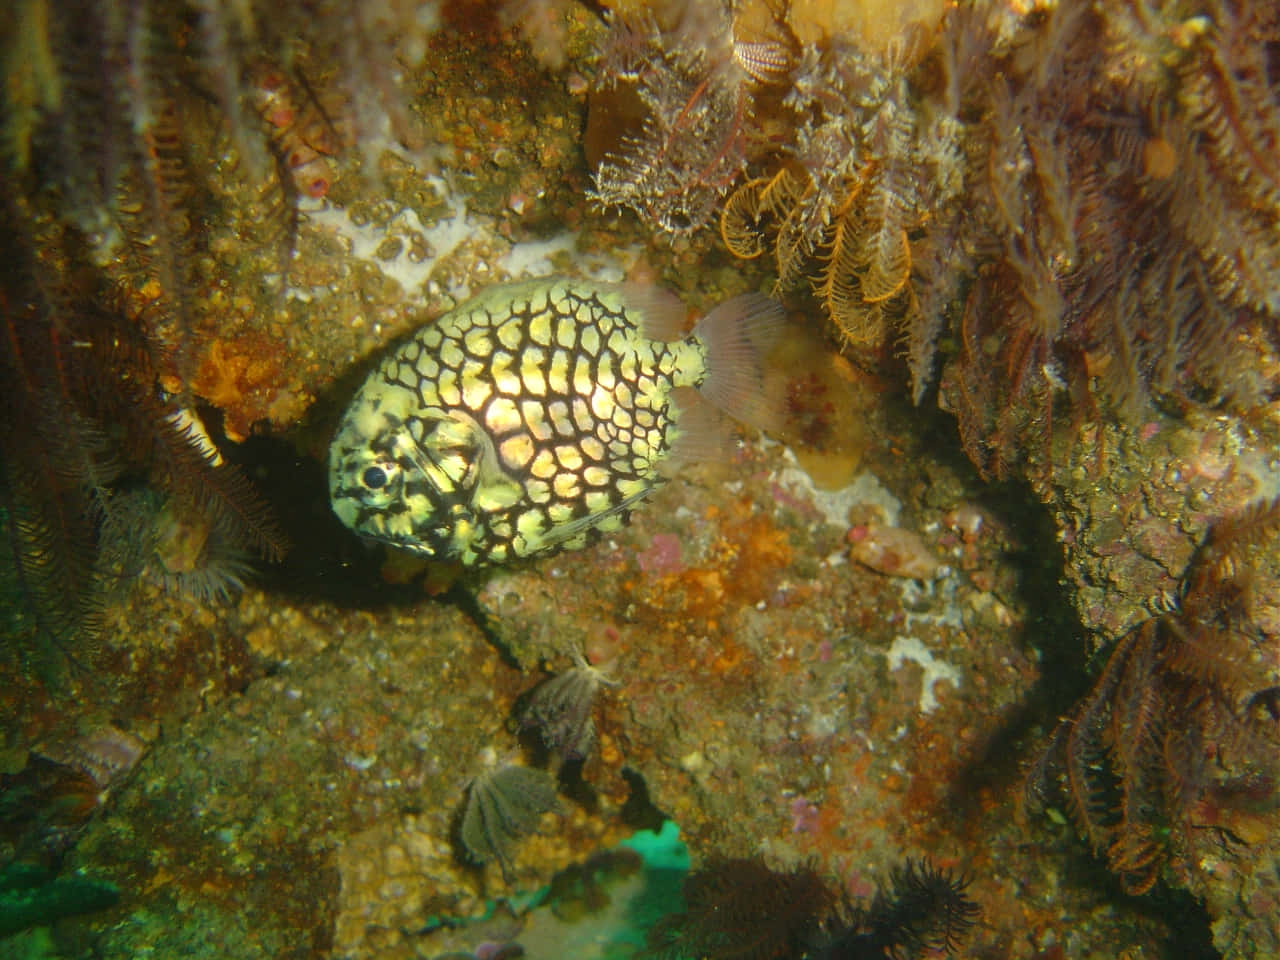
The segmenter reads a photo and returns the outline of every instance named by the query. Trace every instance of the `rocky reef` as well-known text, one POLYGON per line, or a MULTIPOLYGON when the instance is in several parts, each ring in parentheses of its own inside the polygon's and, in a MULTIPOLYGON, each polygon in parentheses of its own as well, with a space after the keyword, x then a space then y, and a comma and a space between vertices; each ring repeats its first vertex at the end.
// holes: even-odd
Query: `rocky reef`
POLYGON ((0 954, 388 958, 543 955, 535 891, 576 889, 554 936, 601 914, 632 861, 618 842, 672 820, 699 866, 647 950, 674 957, 702 903, 742 904, 772 883, 810 904, 757 938, 776 957, 875 941, 878 920, 918 888, 955 907, 957 923, 914 934, 925 951, 1038 960, 1085 955, 1262 958, 1280 953, 1280 770, 1280 168, 1280 15, 1262 2, 880 2, 471 0, 347 2, 17 0, 2 12, 0 504, 11 548, 0 568, 0 867, 9 897, 52 897, 0 954), (771 292, 789 312, 764 388, 781 412, 768 435, 746 430, 709 461, 686 464, 619 532, 586 549, 514 566, 467 572, 358 541, 330 513, 323 463, 338 414, 386 346, 496 281, 550 274, 669 288, 698 315, 738 292, 771 292))

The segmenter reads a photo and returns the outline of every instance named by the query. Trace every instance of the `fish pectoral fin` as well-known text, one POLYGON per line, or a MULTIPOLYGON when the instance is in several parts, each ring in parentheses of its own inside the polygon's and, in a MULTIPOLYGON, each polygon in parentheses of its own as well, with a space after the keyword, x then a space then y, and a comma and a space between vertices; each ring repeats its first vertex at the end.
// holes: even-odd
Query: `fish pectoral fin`
POLYGON ((476 512, 491 512, 509 509, 519 502, 524 492, 521 485, 501 471, 496 471, 494 475, 487 478, 482 474, 475 486, 470 501, 470 505, 476 512))
POLYGON ((432 447, 444 450, 465 449, 473 448, 482 442, 487 436, 476 420, 459 411, 448 411, 447 415, 439 419, 435 428, 427 439, 427 444, 432 447))
POLYGON ((488 435, 474 419, 459 410, 433 411, 423 417, 434 424, 421 443, 414 443, 410 455, 424 475, 441 490, 460 491, 473 491, 485 472, 485 460, 490 457, 496 458, 496 452, 488 435))
POLYGON ((685 464, 691 462, 722 462, 732 455, 735 442, 732 422, 728 416, 713 405, 694 388, 678 387, 671 392, 670 416, 674 422, 667 434, 671 444, 669 455, 658 463, 656 468, 660 476, 669 479, 685 464))
POLYGON ((467 475, 467 481, 471 486, 471 506, 480 513, 507 509, 515 505, 524 495, 523 486, 503 469, 491 436, 477 426, 475 436, 476 444, 471 455, 471 465, 467 475))

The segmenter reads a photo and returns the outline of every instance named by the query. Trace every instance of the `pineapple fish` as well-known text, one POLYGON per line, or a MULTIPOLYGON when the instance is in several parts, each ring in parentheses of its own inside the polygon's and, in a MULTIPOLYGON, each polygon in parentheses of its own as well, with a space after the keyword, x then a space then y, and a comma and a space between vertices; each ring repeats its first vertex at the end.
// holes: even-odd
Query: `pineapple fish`
POLYGON ((621 528, 633 507, 666 479, 677 461, 718 451, 719 409, 762 426, 768 419, 760 357, 781 326, 782 307, 766 297, 749 293, 721 304, 683 336, 684 307, 675 297, 656 290, 561 279, 544 279, 496 286, 413 333, 372 372, 348 407, 329 452, 332 508, 344 523, 359 534, 429 557, 472 565, 503 562, 585 545, 596 535, 621 528))

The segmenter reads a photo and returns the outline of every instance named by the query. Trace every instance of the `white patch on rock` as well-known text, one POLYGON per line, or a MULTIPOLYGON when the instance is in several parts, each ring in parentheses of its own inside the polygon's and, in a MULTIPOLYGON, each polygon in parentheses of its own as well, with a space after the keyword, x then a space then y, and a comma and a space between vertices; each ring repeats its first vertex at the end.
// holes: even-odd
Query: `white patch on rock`
POLYGON ((793 496, 811 503, 822 515, 826 523, 841 528, 848 528, 850 511, 854 506, 871 505, 878 507, 887 526, 897 526, 902 504, 870 471, 860 471, 846 487, 833 491, 821 490, 814 485, 810 477, 799 465, 790 449, 784 449, 783 455, 787 465, 776 473, 776 481, 793 496))
POLYGON ((935 683, 940 680, 947 680, 956 688, 960 686, 961 672, 957 667, 935 658, 927 647, 917 637, 898 635, 888 651, 883 654, 887 659, 890 671, 896 670, 907 660, 919 665, 923 671, 922 688, 918 704, 920 712, 926 714, 931 713, 938 705, 933 689, 935 683))

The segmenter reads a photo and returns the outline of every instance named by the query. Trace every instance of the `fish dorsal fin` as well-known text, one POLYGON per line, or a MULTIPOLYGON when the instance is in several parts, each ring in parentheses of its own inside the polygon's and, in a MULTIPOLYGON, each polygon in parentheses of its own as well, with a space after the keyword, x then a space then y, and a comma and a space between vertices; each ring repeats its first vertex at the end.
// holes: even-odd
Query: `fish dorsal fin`
POLYGON ((687 321, 688 313, 685 305, 676 295, 662 288, 638 284, 625 284, 620 287, 629 314, 637 323, 641 335, 649 339, 667 342, 682 339, 688 332, 687 321))

